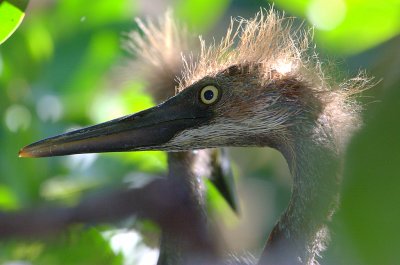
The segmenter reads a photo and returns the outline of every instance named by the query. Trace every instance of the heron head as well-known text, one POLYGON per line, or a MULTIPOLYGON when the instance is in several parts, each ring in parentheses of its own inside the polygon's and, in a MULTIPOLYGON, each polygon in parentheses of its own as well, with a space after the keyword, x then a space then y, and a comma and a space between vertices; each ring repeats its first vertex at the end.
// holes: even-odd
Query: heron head
POLYGON ((272 10, 267 15, 261 10, 253 20, 241 20, 235 29, 232 25, 228 30, 227 36, 217 45, 206 46, 201 41, 201 53, 196 61, 184 62, 185 68, 179 87, 179 93, 160 105, 138 113, 93 126, 66 133, 31 144, 20 151, 20 156, 55 156, 79 153, 131 151, 144 150, 155 150, 176 151, 227 146, 267 146, 275 147, 290 138, 290 134, 303 133, 296 127, 301 123, 303 127, 316 121, 324 103, 323 94, 329 93, 318 67, 304 60, 302 50, 307 48, 307 35, 297 36, 293 35, 288 21, 280 17, 272 10))
POLYGON ((269 142, 273 143, 275 135, 284 134, 291 116, 297 111, 288 94, 283 98, 284 85, 272 78, 267 82, 263 81, 257 65, 234 65, 212 76, 207 76, 188 86, 175 96, 155 107, 127 116, 89 127, 69 132, 34 143, 20 150, 20 156, 28 157, 56 156, 82 153, 151 150, 177 151, 225 146, 243 146, 262 145, 269 142))

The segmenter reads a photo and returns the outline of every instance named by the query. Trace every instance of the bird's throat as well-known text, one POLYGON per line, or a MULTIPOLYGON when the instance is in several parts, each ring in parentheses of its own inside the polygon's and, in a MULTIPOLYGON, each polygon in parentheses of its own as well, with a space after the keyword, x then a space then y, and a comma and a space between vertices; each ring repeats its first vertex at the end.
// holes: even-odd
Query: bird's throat
POLYGON ((292 193, 288 208, 285 211, 271 233, 261 260, 259 264, 265 265, 268 264, 280 265, 287 264, 316 264, 315 260, 318 254, 324 249, 329 237, 329 233, 327 226, 338 204, 341 169, 341 162, 338 155, 335 151, 334 144, 329 142, 324 143, 318 142, 313 139, 303 139, 294 140, 295 145, 288 149, 280 150, 285 157, 289 165, 293 178, 293 184, 292 193))

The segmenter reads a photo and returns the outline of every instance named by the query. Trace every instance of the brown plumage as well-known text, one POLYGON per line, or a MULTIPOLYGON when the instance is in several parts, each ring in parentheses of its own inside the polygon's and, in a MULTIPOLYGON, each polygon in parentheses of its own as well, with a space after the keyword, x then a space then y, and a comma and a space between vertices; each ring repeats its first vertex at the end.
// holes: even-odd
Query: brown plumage
MULTIPOLYGON (((229 146, 267 146, 279 150, 286 159, 293 178, 292 194, 289 205, 272 231, 258 264, 286 265, 301 264, 317 264, 317 258, 324 249, 329 238, 328 225, 338 205, 344 150, 352 134, 360 125, 359 113, 361 108, 352 97, 369 86, 367 78, 360 76, 339 84, 324 70, 309 42, 309 34, 291 26, 291 20, 278 15, 274 10, 268 11, 261 10, 254 19, 234 21, 220 44, 207 45, 201 40, 201 52, 199 56, 186 56, 183 62, 183 70, 178 89, 180 93, 158 106, 148 110, 108 122, 46 139, 30 145, 21 150, 20 156, 52 156, 78 153, 153 150, 178 151, 229 146)), ((155 42, 163 35, 154 34, 155 42)), ((157 56, 154 60, 155 64, 161 65, 157 56)), ((155 54, 163 52, 161 45, 155 54)))
POLYGON ((283 18, 273 11, 260 11, 254 19, 233 22, 224 39, 217 45, 206 46, 205 42, 201 39, 201 54, 198 60, 194 61, 190 58, 185 60, 185 70, 179 86, 180 91, 196 86, 203 87, 210 83, 220 87, 223 94, 217 104, 213 105, 215 115, 212 121, 196 129, 184 131, 175 136, 164 148, 169 150, 193 149, 206 147, 229 146, 268 146, 278 149, 286 158, 293 176, 293 191, 289 206, 272 232, 260 264, 317 264, 316 258, 325 247, 329 236, 327 225, 338 204, 338 192, 340 180, 341 160, 346 144, 354 130, 359 127, 359 106, 351 97, 367 87, 368 81, 363 75, 337 85, 323 70, 314 50, 309 45, 309 34, 299 30, 293 30, 290 19, 283 18))

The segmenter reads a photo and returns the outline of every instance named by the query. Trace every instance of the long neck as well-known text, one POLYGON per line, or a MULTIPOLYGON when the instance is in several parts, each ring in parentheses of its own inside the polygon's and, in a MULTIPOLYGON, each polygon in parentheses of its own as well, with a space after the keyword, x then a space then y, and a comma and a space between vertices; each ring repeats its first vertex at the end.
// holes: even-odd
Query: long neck
POLYGON ((280 148, 288 163, 293 177, 293 185, 291 199, 288 207, 274 228, 269 238, 264 251, 263 256, 259 264, 289 265, 298 264, 317 264, 316 258, 319 252, 323 250, 326 242, 329 238, 327 225, 338 204, 341 164, 337 150, 333 140, 325 138, 323 139, 313 139, 316 137, 303 137, 298 136, 291 142, 295 143, 289 148, 284 146, 280 148))
MULTIPOLYGON (((191 151, 184 152, 168 153, 168 163, 169 167, 167 176, 180 200, 178 204, 195 215, 187 222, 193 222, 198 221, 192 225, 196 226, 195 232, 201 232, 206 236, 207 230, 206 213, 204 203, 204 191, 203 182, 200 174, 194 168, 198 162, 197 160, 198 156, 191 151)), ((162 231, 160 246, 160 254, 157 265, 180 265, 187 264, 187 260, 192 253, 194 255, 198 253, 193 253, 185 234, 177 234, 176 231, 162 231)))

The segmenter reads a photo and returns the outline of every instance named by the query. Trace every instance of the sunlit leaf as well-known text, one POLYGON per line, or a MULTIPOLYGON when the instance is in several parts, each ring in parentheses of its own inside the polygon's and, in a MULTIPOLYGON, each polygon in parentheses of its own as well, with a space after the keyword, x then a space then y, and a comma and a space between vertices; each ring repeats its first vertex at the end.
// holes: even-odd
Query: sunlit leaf
POLYGON ((52 37, 46 25, 38 21, 32 21, 29 27, 29 31, 26 32, 26 38, 28 47, 30 52, 33 59, 37 61, 46 60, 50 59, 53 54, 54 49, 54 45, 52 37))
POLYGON ((144 86, 142 83, 138 82, 133 82, 121 92, 120 93, 119 97, 120 97, 122 102, 121 102, 125 110, 129 113, 133 113, 144 110, 151 107, 155 106, 155 103, 151 96, 148 93, 144 92, 144 86))
POLYGON ((119 253, 114 253, 107 239, 102 236, 101 232, 96 229, 91 229, 73 228, 69 232, 52 239, 42 240, 33 240, 26 242, 22 242, 14 240, 2 240, 0 243, 0 264, 32 264, 51 265, 55 264, 72 265, 88 265, 92 264, 100 265, 104 264, 111 265, 117 265, 122 264, 122 255, 119 253))
POLYGON ((86 29, 96 27, 110 23, 115 23, 115 22, 129 19, 133 17, 135 10, 135 1, 114 1, 102 0, 96 1, 96 4, 86 3, 82 3, 82 1, 76 0, 70 0, 68 1, 59 1, 57 11, 58 15, 62 15, 66 18, 61 25, 56 25, 57 27, 69 32, 73 29, 81 28, 86 29))
POLYGON ((394 0, 381 1, 369 0, 362 1, 354 0, 278 0, 274 2, 280 7, 297 16, 305 18, 314 26, 316 30, 315 35, 316 39, 324 49, 330 50, 337 53, 348 54, 353 54, 358 53, 375 46, 395 36, 400 33, 400 0, 394 0))
POLYGON ((147 172, 161 172, 166 170, 167 166, 167 157, 165 152, 157 151, 142 151, 140 152, 132 152, 117 154, 122 160, 130 163, 134 163, 137 169, 137 170, 147 172))
POLYGON ((221 0, 217 1, 211 0, 181 0, 176 2, 175 8, 177 17, 183 21, 190 29, 199 32, 205 32, 211 28, 217 21, 226 10, 231 0, 221 0))
POLYGON ((18 207, 18 203, 17 199, 15 195, 7 186, 1 185, 0 186, 0 209, 3 210, 10 210, 15 209, 18 207))
POLYGON ((26 8, 29 0, 2 0, 0 3, 0 45, 9 38, 18 27, 21 23, 24 17, 26 8))

